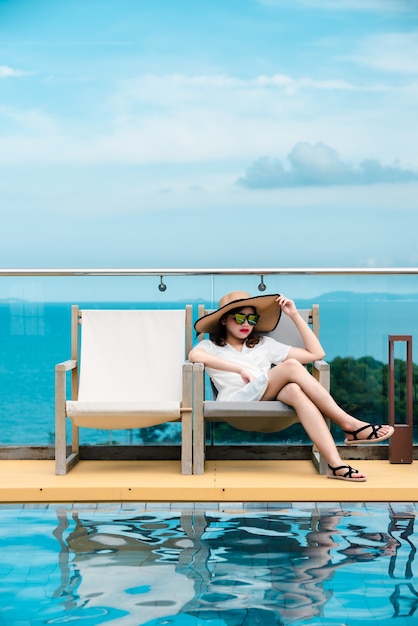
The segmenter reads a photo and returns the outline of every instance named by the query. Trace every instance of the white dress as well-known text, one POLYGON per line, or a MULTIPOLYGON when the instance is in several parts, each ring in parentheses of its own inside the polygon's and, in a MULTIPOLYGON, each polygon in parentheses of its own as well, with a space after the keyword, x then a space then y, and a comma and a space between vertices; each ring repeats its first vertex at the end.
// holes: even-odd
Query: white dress
POLYGON ((207 367, 206 370, 218 392, 217 401, 256 401, 261 399, 268 385, 267 374, 271 367, 283 361, 287 356, 291 347, 281 343, 269 337, 261 337, 259 343, 252 348, 247 347, 244 343, 240 352, 228 344, 224 346, 218 346, 210 340, 204 340, 199 343, 198 347, 206 350, 209 354, 237 363, 254 374, 255 378, 247 385, 239 374, 207 367))

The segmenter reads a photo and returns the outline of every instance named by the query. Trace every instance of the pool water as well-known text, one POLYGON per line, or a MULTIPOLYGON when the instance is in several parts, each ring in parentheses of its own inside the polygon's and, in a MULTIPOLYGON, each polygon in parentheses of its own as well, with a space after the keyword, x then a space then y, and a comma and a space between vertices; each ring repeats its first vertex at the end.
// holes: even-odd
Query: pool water
POLYGON ((0 505, 0 624, 20 626, 71 624, 78 626, 106 624, 117 626, 262 626, 322 624, 330 626, 362 626, 367 623, 382 626, 416 626, 418 621, 418 566, 415 561, 418 532, 415 528, 418 506, 414 503, 272 503, 220 504, 211 503, 153 504, 125 503, 121 504, 35 505, 0 505))

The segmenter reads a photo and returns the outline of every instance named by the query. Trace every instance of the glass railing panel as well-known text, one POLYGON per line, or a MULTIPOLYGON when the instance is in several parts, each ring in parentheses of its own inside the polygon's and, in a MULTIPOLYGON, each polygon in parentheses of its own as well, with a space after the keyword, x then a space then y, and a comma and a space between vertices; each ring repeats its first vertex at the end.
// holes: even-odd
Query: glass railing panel
MULTIPOLYGON (((225 293, 234 289, 236 284, 254 295, 265 293, 281 293, 295 300, 298 308, 307 308, 316 302, 320 307, 320 339, 326 353, 326 359, 331 365, 331 391, 338 402, 346 410, 365 420, 386 423, 388 419, 387 388, 388 339, 390 334, 404 334, 411 335, 416 346, 418 339, 418 284, 416 275, 369 274, 339 275, 284 275, 263 276, 264 292, 258 291, 259 277, 214 277, 211 297, 208 303, 216 308, 218 299, 225 293)), ((215 424, 209 429, 208 440, 218 444, 255 442, 253 434, 243 433, 239 437, 234 429, 224 424, 215 424)), ((256 435, 257 440, 267 443, 297 443, 306 442, 306 437, 299 424, 272 435, 256 435)), ((344 438, 340 430, 333 427, 333 434, 340 444, 344 438)), ((418 426, 414 425, 414 440, 418 442, 418 426)), ((416 381, 417 366, 414 365, 416 381)))
MULTIPOLYGON (((387 421, 387 383, 388 337, 392 334, 410 334, 416 347, 418 339, 418 283, 416 274, 348 274, 328 275, 320 273, 246 274, 231 272, 176 275, 125 275, 122 270, 120 275, 34 276, 0 276, 0 422, 3 426, 0 445, 37 446, 54 445, 54 364, 70 357, 70 305, 121 308, 125 307, 176 308, 192 303, 195 320, 199 302, 216 309, 221 296, 231 291, 242 290, 254 295, 265 293, 282 293, 295 300, 300 309, 317 302, 320 306, 321 329, 320 337, 331 366, 333 395, 346 408, 373 421, 387 421)), ((123 445, 146 443, 177 443, 180 439, 179 424, 152 430, 110 432, 81 429, 81 443, 118 443, 123 445)), ((274 435, 260 436, 241 432, 218 424, 208 437, 215 443, 256 443, 261 438, 265 443, 305 442, 306 438, 298 425, 274 435)))
MULTIPOLYGON (((54 444, 54 370, 56 363, 70 358, 71 304, 77 304, 82 308, 180 308, 189 303, 193 305, 191 289, 187 285, 189 277, 172 276, 168 278, 157 276, 16 276, 0 278, 0 422, 3 426, 0 441, 0 446, 45 446, 54 444)), ((180 424, 172 424, 165 427, 132 431, 109 431, 86 429, 80 430, 80 444, 87 444, 180 443, 180 424)), ((205 284, 210 278, 204 277, 205 284)))

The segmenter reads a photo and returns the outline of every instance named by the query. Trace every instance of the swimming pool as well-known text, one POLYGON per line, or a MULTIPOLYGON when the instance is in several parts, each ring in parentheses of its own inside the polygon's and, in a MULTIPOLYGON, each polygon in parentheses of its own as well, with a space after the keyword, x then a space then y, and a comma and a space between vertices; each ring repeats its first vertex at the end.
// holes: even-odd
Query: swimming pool
POLYGON ((110 504, 44 505, 0 505, 0 625, 33 626, 71 623, 80 626, 107 624, 118 626, 252 626, 324 624, 331 626, 362 626, 366 623, 381 626, 410 626, 418 624, 418 567, 414 561, 418 536, 415 528, 418 506, 414 503, 269 503, 223 504, 211 503, 157 504, 110 504))

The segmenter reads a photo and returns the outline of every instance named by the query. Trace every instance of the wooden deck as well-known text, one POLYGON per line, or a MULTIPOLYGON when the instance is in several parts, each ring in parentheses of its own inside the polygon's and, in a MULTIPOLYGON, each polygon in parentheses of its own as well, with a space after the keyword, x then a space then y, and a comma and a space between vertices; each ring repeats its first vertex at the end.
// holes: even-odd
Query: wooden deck
POLYGON ((418 463, 396 465, 380 460, 361 461, 354 464, 368 475, 367 482, 357 484, 338 480, 331 480, 317 474, 310 461, 207 461, 205 475, 197 476, 181 476, 179 461, 81 461, 67 476, 56 476, 54 472, 54 462, 49 460, 1 460, 0 465, 0 503, 117 502, 274 502, 418 502, 418 463))

